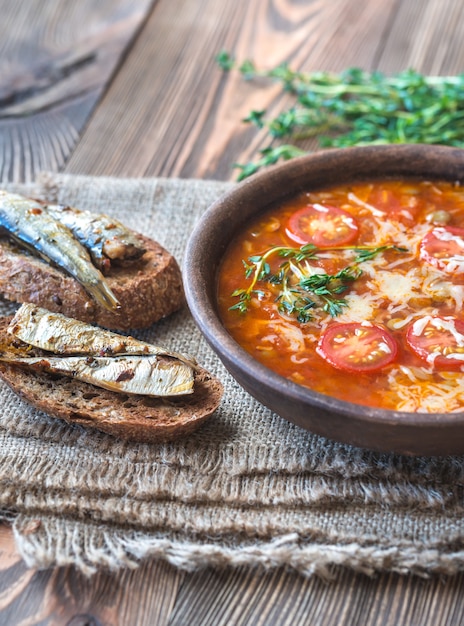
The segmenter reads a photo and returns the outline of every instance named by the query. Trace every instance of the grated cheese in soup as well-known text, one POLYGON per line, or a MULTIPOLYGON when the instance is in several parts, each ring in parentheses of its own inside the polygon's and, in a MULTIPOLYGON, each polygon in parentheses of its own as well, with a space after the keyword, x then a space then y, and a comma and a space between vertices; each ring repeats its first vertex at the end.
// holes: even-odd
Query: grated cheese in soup
POLYGON ((306 193, 257 217, 232 244, 225 255, 218 277, 218 301, 223 322, 233 337, 258 360, 281 375, 321 393, 364 405, 411 412, 456 412, 464 409, 464 191, 457 183, 397 180, 362 183, 306 193), (259 259, 264 259, 260 267, 261 275, 252 275, 259 259), (289 256, 284 256, 284 250, 293 250, 289 256))

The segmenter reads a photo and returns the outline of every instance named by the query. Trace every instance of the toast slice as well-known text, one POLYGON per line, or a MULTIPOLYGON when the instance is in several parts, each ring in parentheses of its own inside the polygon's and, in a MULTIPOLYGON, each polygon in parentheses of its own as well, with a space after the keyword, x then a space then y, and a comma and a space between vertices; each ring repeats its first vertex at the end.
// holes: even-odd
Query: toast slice
POLYGON ((174 257, 158 243, 141 235, 137 235, 146 248, 145 254, 139 259, 119 266, 113 265, 106 276, 107 282, 122 306, 116 311, 108 311, 94 301, 77 281, 63 271, 22 250, 5 238, 0 238, 0 294, 8 300, 20 303, 30 302, 55 312, 116 331, 124 331, 149 327, 155 322, 181 308, 185 303, 180 269, 174 257))
MULTIPOLYGON (((195 373, 193 394, 168 398, 159 398, 113 392, 70 378, 23 368, 13 365, 0 362, 0 377, 15 393, 37 409, 69 423, 96 429, 124 440, 147 443, 160 443, 175 440, 190 433, 199 427, 218 407, 224 390, 221 382, 201 367, 195 373)), ((6 331, 11 317, 0 318, 0 342, 4 350, 14 339, 6 331)))

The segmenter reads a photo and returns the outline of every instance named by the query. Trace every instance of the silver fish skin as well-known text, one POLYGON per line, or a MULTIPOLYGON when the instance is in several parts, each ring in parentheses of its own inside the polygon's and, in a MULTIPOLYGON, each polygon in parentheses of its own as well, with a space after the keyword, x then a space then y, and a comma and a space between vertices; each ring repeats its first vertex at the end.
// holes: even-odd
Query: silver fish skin
POLYGON ((133 260, 141 257, 146 250, 139 238, 120 222, 104 214, 98 214, 68 206, 47 204, 46 209, 54 218, 69 228, 74 235, 88 250, 97 267, 106 269, 114 260, 133 260))
POLYGON ((197 365, 193 357, 168 350, 136 339, 130 336, 124 336, 65 316, 59 313, 55 313, 31 303, 25 303, 20 306, 8 327, 8 333, 27 344, 55 354, 70 355, 106 356, 121 355, 155 355, 171 357, 180 361, 193 368, 197 365))
POLYGON ((84 288, 100 305, 109 310, 114 310, 118 308, 119 302, 107 283, 101 272, 93 265, 88 252, 74 237, 67 227, 55 220, 49 213, 45 211, 40 203, 17 194, 13 194, 0 189, 0 226, 7 231, 8 235, 31 251, 39 255, 48 262, 56 264, 77 280, 84 288))
POLYGON ((96 357, 85 356, 41 357, 28 357, 0 355, 0 361, 19 366, 62 375, 82 381, 114 392, 162 397, 185 395, 193 393, 194 378, 192 369, 185 364, 177 361, 162 361, 156 355, 138 356, 96 357))

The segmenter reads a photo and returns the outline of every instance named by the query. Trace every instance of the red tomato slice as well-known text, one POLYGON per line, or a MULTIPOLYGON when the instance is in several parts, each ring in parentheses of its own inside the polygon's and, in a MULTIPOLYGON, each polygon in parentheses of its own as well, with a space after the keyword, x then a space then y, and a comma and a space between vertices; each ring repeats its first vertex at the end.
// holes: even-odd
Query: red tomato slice
POLYGON ((425 316, 412 323, 408 328, 406 335, 407 343, 416 355, 438 369, 456 369, 464 366, 464 322, 452 317, 439 317, 425 316))
POLYGON ((358 234, 358 226, 355 219, 347 212, 342 209, 331 206, 326 206, 318 204, 308 205, 297 211, 290 218, 286 231, 288 236, 296 242, 302 245, 310 243, 322 248, 326 247, 346 245, 354 241, 358 234))
POLYGON ((425 236, 420 245, 420 258, 438 269, 451 274, 460 273, 464 273, 464 229, 453 227, 436 227, 425 236))
POLYGON ((390 333, 381 327, 365 323, 337 323, 330 325, 322 335, 316 349, 319 355, 334 367, 338 369, 353 373, 374 372, 384 368, 395 360, 398 349, 397 343, 390 333))

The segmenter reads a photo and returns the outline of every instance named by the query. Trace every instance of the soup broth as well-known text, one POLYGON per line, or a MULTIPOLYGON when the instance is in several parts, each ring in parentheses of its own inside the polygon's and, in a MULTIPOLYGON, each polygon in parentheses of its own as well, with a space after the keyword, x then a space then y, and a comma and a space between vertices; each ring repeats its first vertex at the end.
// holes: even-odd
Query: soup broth
POLYGON ((398 180, 355 184, 306 193, 259 216, 235 239, 225 256, 218 275, 218 298, 220 314, 227 329, 237 342, 257 360, 284 377, 318 392, 363 405, 413 412, 455 412, 464 409, 464 190, 458 185, 445 182, 403 181, 398 180))

